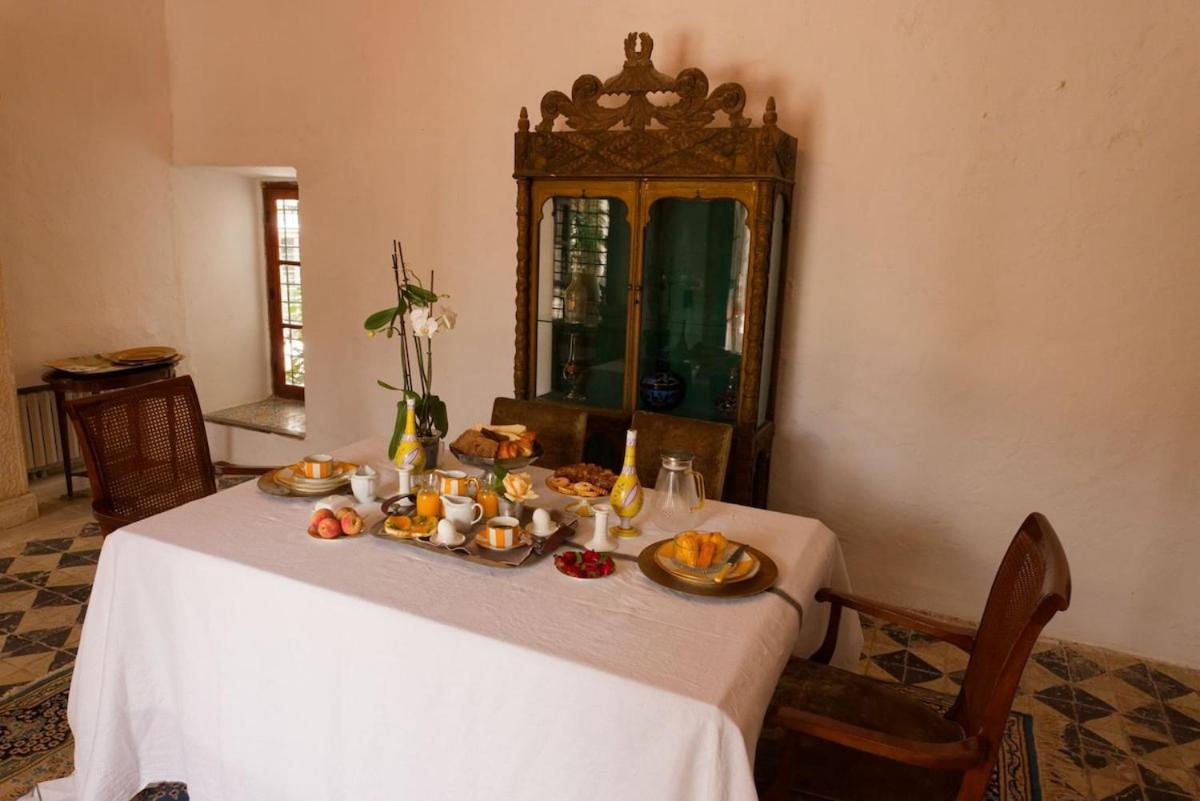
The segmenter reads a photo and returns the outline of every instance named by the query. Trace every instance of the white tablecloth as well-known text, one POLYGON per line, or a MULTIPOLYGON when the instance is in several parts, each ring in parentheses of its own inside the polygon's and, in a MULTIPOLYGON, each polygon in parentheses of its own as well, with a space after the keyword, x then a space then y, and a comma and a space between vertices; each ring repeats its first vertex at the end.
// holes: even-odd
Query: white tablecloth
MULTIPOLYGON (((695 801, 757 798, 751 776, 755 744, 774 685, 790 653, 811 654, 823 635, 827 611, 811 600, 819 585, 849 588, 836 536, 818 521, 728 504, 713 504, 708 525, 759 547, 779 563, 779 586, 805 605, 801 627, 795 609, 775 594, 720 601, 679 595, 649 582, 632 562, 620 561, 614 577, 589 583, 560 575, 549 561, 506 571, 476 566, 371 536, 322 542, 304 534, 312 502, 264 496, 251 482, 129 526, 109 537, 102 552, 70 692, 69 718, 76 742, 74 777, 41 786, 42 798, 125 801, 151 781, 185 781, 194 801, 502 800, 629 799, 695 801)), ((351 445, 338 455, 387 470, 382 441, 351 445)), ((862 645, 856 616, 847 615, 839 658, 850 664, 862 645)), ((567 500, 543 488, 538 505, 561 507, 567 500)), ((620 546, 634 554, 653 539, 649 532, 620 546)))

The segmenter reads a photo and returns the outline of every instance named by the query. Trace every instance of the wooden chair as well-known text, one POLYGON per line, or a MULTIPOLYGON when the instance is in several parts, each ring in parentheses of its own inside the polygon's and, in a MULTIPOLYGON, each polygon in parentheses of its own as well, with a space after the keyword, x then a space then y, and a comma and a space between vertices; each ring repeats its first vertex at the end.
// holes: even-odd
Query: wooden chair
POLYGON ((499 425, 520 423, 535 431, 544 450, 543 456, 539 458, 537 465, 551 469, 580 462, 582 458, 587 425, 587 413, 580 409, 546 403, 498 397, 494 401, 490 423, 499 425))
POLYGON ((768 722, 783 726, 788 732, 780 770, 765 801, 781 801, 797 790, 825 800, 902 799, 976 801, 982 798, 994 767, 1017 685, 1039 633, 1054 614, 1069 607, 1071 588, 1069 566, 1058 537, 1045 517, 1035 512, 1024 521, 1005 554, 989 594, 979 629, 944 623, 927 616, 828 589, 819 590, 816 600, 832 604, 829 627, 822 647, 804 667, 795 686, 768 716, 768 722), (842 607, 847 607, 945 641, 971 654, 956 702, 944 716, 896 687, 827 666, 835 648, 842 607))
POLYGON ((648 412, 639 410, 633 415, 632 428, 638 432, 637 469, 639 481, 644 487, 653 488, 661 465, 661 452, 670 450, 685 451, 694 454, 693 468, 703 476, 706 497, 720 501, 723 492, 733 437, 732 425, 648 412))
POLYGON ((218 475, 258 475, 271 468, 241 467, 211 461, 201 409, 191 377, 184 376, 66 401, 66 408, 77 432, 93 493, 92 509, 104 535, 128 524, 216 492, 218 475))

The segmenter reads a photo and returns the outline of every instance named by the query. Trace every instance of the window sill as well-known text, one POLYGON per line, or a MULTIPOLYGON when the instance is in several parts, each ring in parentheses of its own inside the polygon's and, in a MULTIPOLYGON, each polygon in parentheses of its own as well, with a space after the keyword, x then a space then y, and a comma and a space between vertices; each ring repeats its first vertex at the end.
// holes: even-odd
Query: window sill
POLYGON ((306 435, 306 419, 304 401, 270 397, 259 401, 227 408, 203 415, 207 422, 298 439, 304 439, 306 435))

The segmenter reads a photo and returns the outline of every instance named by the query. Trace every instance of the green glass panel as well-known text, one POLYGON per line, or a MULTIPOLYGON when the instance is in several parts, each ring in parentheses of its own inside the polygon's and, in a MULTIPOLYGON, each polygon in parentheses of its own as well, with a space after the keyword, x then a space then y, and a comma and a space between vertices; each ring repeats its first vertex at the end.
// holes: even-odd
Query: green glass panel
POLYGON ((555 197, 546 200, 539 235, 538 339, 536 397, 606 408, 621 409, 624 395, 626 327, 628 298, 630 232, 627 205, 620 199, 555 197))
POLYGON ((733 199, 664 198, 652 203, 645 240, 639 364, 638 408, 701 419, 730 421, 736 414, 737 380, 740 369, 748 271, 749 237, 746 208, 733 199))

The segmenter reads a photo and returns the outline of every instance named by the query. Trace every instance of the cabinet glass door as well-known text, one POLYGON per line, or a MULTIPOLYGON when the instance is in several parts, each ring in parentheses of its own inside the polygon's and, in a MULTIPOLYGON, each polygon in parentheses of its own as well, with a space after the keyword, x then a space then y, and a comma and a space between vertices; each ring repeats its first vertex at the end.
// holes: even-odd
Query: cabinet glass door
POLYGON ((623 200, 613 197, 578 197, 556 196, 545 200, 538 236, 538 284, 536 392, 538 398, 612 409, 624 408, 630 247, 629 207, 623 200))
POLYGON ((732 421, 737 413, 738 384, 746 310, 750 239, 746 207, 738 200, 667 197, 653 201, 649 209, 644 246, 639 347, 638 408, 709 420, 732 421))

